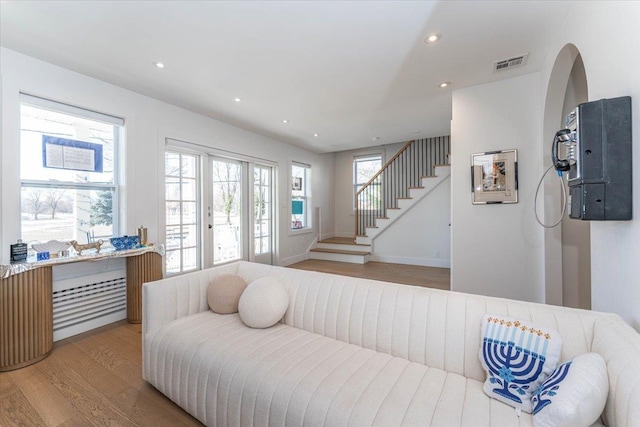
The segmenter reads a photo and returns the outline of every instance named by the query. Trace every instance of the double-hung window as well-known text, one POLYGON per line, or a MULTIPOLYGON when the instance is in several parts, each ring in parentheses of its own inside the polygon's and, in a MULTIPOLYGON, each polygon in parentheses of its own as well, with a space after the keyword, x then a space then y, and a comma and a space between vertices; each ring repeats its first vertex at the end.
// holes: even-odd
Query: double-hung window
MULTIPOLYGON (((353 196, 354 209, 356 208, 355 203, 355 197, 362 187, 367 184, 382 167, 382 157, 379 153, 370 155, 356 156, 353 161, 353 196)), ((380 190, 381 180, 370 183, 374 186, 375 191, 371 193, 380 195, 380 190)), ((366 209, 372 209, 371 202, 368 198, 362 207, 366 209)))
POLYGON ((311 227, 310 198, 310 190, 311 166, 305 164, 294 162, 291 168, 291 230, 297 230, 311 227))
POLYGON ((21 239, 28 243, 55 240, 75 240, 81 243, 102 239, 106 241, 118 232, 117 202, 118 198, 118 146, 123 135, 124 119, 28 95, 21 93, 20 118, 21 239))

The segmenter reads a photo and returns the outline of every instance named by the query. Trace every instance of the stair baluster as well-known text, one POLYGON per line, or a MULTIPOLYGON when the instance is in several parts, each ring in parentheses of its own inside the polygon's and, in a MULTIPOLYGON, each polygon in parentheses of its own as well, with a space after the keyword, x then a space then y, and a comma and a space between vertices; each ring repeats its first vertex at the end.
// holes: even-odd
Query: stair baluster
POLYGON ((398 199, 409 197, 409 188, 421 186, 421 178, 425 177, 434 176, 435 165, 442 165, 447 164, 446 154, 450 152, 450 136, 439 137, 416 140, 407 142, 400 151, 393 156, 357 193, 355 197, 356 214, 355 224, 356 236, 366 236, 366 228, 375 226, 376 218, 383 218, 387 216, 387 208, 398 208, 398 199))

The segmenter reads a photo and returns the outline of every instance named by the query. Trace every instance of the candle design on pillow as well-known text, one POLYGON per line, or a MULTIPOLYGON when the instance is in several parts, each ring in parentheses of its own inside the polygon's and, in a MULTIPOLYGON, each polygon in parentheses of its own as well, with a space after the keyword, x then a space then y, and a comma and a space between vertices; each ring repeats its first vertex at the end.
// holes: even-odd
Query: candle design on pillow
POLYGON ((552 341, 552 334, 535 327, 526 324, 522 321, 494 316, 486 316, 484 325, 481 358, 484 366, 488 373, 488 380, 485 384, 485 390, 488 394, 522 409, 527 412, 531 412, 531 395, 546 377, 556 367, 559 350, 554 348, 552 360, 548 361, 549 346, 552 341))

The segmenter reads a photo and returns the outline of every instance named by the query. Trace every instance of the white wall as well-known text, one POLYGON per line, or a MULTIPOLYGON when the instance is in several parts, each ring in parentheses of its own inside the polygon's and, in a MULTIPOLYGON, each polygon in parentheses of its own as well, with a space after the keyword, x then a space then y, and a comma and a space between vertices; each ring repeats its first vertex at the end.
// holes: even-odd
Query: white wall
POLYGON ((573 2, 565 20, 565 25, 558 28, 555 42, 550 46, 545 66, 541 74, 541 93, 545 93, 551 77, 552 68, 557 54, 568 43, 573 43, 579 50, 586 69, 589 100, 627 96, 632 96, 632 113, 634 149, 633 158, 634 220, 621 222, 591 222, 591 255, 592 309, 618 313, 634 327, 640 331, 640 250, 640 150, 638 145, 640 141, 640 60, 638 45, 640 38, 640 2, 593 1, 589 2, 573 2))
POLYGON ((450 268, 451 237, 449 224, 451 219, 451 180, 448 176, 428 194, 408 211, 377 236, 373 242, 374 254, 371 259, 375 261, 450 268))
POLYGON ((453 91, 452 133, 452 229, 451 290, 544 303, 543 254, 543 229, 536 222, 533 209, 533 198, 542 167, 540 144, 541 103, 539 74, 535 73, 493 83, 453 91), (470 155, 474 153, 517 148, 519 165, 519 202, 515 204, 489 205, 472 205, 470 186, 470 155))
POLYGON ((149 230, 149 239, 156 242, 163 236, 163 166, 164 144, 167 137, 273 161, 279 166, 278 191, 280 200, 279 233, 279 263, 283 264, 305 258, 306 250, 314 238, 314 233, 289 235, 289 167, 292 160, 310 164, 312 168, 312 206, 323 208, 323 230, 334 229, 333 214, 333 154, 321 155, 252 133, 78 73, 2 48, 0 52, 2 102, 1 163, 0 182, 2 205, 0 211, 0 231, 1 263, 9 263, 9 245, 20 237, 19 122, 19 92, 23 92, 124 118, 126 123, 126 181, 120 190, 127 207, 123 213, 124 226, 119 233, 133 234, 137 225, 144 224, 149 230))

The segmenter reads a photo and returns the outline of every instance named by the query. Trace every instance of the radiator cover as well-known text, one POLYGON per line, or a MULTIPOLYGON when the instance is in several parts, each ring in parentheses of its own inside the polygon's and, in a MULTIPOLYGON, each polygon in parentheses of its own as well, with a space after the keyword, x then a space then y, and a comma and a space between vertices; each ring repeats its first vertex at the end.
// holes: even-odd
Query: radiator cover
POLYGON ((126 275, 124 270, 119 269, 95 274, 54 281, 53 286, 53 342, 126 318, 126 275))

